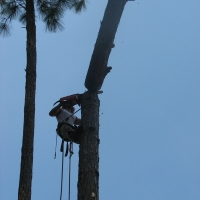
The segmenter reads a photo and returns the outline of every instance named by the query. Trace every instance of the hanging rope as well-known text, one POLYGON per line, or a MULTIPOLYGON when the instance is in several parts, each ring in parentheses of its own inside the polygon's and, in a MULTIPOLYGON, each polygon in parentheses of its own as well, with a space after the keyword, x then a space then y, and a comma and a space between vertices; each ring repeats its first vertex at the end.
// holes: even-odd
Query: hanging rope
POLYGON ((58 135, 56 131, 56 139, 55 150, 54 159, 56 159, 56 153, 57 145, 57 141, 58 135))
POLYGON ((68 200, 70 200, 70 193, 71 187, 70 189, 71 183, 71 158, 73 154, 73 142, 70 142, 70 146, 68 149, 68 141, 67 143, 66 152, 64 156, 64 141, 63 139, 62 142, 60 150, 62 153, 62 161, 61 176, 61 185, 60 196, 60 200, 62 200, 62 193, 63 183, 63 179, 64 163, 64 157, 66 157, 68 155, 68 151, 70 152, 69 161, 69 181, 68 196, 68 200))
POLYGON ((62 140, 61 149, 60 150, 62 153, 62 162, 61 175, 61 187, 60 196, 60 200, 62 200, 62 193, 63 179, 63 175, 64 161, 64 140, 62 140))
POLYGON ((69 151, 70 151, 69 162, 69 182, 68 195, 68 200, 70 200, 70 193, 71 187, 70 189, 71 177, 71 158, 73 154, 73 144, 74 143, 70 142, 70 146, 69 151))

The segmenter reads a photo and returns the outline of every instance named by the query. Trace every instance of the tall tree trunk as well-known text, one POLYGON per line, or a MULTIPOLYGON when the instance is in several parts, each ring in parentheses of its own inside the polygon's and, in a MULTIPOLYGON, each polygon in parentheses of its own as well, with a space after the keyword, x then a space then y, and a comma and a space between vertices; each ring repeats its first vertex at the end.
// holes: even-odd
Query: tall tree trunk
POLYGON ((98 153, 99 145, 99 101, 98 97, 96 93, 90 92, 88 91, 83 94, 82 103, 82 115, 83 133, 82 135, 79 153, 79 172, 78 177, 79 175, 78 182, 78 200, 87 200, 92 199, 91 196, 93 195, 98 196, 99 188, 98 190, 99 184, 99 151, 98 153))
POLYGON ((26 79, 25 94, 24 119, 23 135, 21 155, 21 164, 20 175, 18 195, 18 200, 30 200, 31 198, 32 173, 33 163, 33 157, 34 135, 34 131, 35 109, 35 102, 36 80, 36 32, 35 19, 34 0, 26 0, 26 16, 27 24, 26 22, 27 38, 27 42, 26 46, 27 54, 26 79))
POLYGON ((83 133, 80 146, 79 153, 79 163, 78 186, 78 200, 99 200, 99 134, 99 105, 100 103, 98 98, 97 91, 101 89, 104 79, 107 74, 112 68, 107 67, 107 64, 119 22, 125 5, 128 0, 108 0, 108 2, 101 25, 95 46, 85 81, 85 85, 88 91, 83 94, 82 107, 82 117, 83 133))

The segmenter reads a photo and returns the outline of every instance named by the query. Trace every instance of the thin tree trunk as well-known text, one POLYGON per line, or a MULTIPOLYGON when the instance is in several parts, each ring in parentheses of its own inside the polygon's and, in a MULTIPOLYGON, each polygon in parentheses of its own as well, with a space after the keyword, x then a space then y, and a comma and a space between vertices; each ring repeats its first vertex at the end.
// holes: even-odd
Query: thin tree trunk
POLYGON ((85 81, 85 85, 88 91, 83 94, 82 105, 82 117, 83 133, 80 146, 79 153, 79 163, 78 186, 78 200, 99 200, 99 134, 99 105, 100 103, 98 98, 97 91, 101 89, 104 79, 107 74, 111 69, 107 65, 109 57, 114 40, 118 25, 125 5, 128 0, 108 0, 108 2, 101 25, 98 36, 93 53, 90 64, 85 81))
POLYGON ((35 102, 36 80, 36 32, 35 19, 34 0, 26 0, 26 18, 27 22, 26 26, 27 34, 27 42, 26 46, 27 54, 26 79, 25 94, 24 117, 23 138, 22 142, 21 159, 21 164, 20 175, 18 195, 18 200, 30 200, 31 198, 32 173, 33 163, 33 157, 34 135, 34 130, 35 108, 35 102))

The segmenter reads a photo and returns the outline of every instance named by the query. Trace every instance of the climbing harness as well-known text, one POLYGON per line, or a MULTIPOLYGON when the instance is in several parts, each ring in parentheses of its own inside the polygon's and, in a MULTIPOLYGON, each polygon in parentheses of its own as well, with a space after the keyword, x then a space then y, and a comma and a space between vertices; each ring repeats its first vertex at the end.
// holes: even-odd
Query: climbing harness
MULTIPOLYGON (((56 154, 57 144, 57 140, 58 134, 61 138, 63 137, 59 134, 59 130, 60 128, 63 124, 67 124, 66 123, 70 117, 71 117, 76 113, 79 111, 80 111, 81 108, 79 109, 75 112, 71 114, 71 115, 61 122, 59 123, 58 124, 56 131, 56 140, 55 149, 54 160, 56 158, 56 154)), ((70 126, 72 126, 71 124, 70 126)))

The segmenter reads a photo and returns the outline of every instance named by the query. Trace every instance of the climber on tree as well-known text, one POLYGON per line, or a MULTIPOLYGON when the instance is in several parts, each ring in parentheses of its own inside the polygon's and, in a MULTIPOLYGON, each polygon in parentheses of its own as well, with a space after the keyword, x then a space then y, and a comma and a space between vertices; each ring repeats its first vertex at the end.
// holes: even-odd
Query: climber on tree
POLYGON ((71 141, 75 143, 80 144, 80 138, 82 130, 81 121, 81 119, 74 115, 74 111, 75 111, 74 105, 78 104, 80 107, 81 101, 81 95, 79 94, 76 94, 72 95, 60 98, 61 99, 54 104, 55 105, 56 103, 60 103, 52 109, 49 113, 49 115, 53 117, 55 116, 58 122, 58 125, 56 130, 58 135, 64 140, 67 141, 71 141), (75 125, 79 125, 78 127, 75 125))

